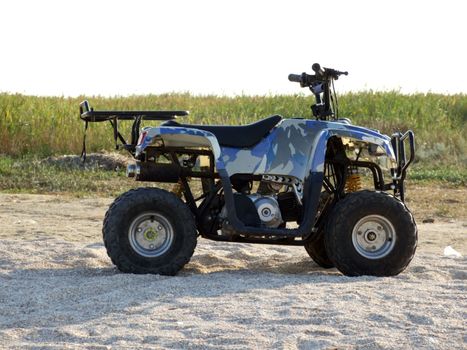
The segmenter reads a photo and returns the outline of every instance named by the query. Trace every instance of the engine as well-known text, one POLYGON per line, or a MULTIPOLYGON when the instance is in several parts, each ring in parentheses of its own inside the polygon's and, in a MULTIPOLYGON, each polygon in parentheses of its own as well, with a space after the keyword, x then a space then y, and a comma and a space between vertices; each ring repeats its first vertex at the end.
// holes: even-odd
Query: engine
POLYGON ((279 204, 275 196, 264 196, 257 194, 249 195, 248 194, 248 198, 252 201, 255 206, 258 215, 262 225, 273 228, 277 228, 283 222, 280 209, 279 204))
MULTIPOLYGON (((252 186, 248 182, 236 181, 233 186, 237 192, 233 193, 235 209, 237 217, 245 226, 274 228, 285 227, 285 222, 295 221, 297 222, 301 220, 302 207, 297 200, 297 196, 290 185, 275 182, 261 181, 256 192, 250 193, 252 186)), ((223 236, 234 236, 238 234, 229 223, 228 216, 227 207, 223 205, 217 220, 223 236)))
MULTIPOLYGON (((247 226, 264 227, 276 228, 284 222, 282 218, 280 207, 276 197, 272 195, 261 195, 256 193, 249 195, 238 193, 234 193, 234 200, 237 217, 247 226)), ((228 235, 232 235, 231 228, 227 220, 227 209, 225 204, 220 213, 219 217, 222 223, 222 233, 228 235)))

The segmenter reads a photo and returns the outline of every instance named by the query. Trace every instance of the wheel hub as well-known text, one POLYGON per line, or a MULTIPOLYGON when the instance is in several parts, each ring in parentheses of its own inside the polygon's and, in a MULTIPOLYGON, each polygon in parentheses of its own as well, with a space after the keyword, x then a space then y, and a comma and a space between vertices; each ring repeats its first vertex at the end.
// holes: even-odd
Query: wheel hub
POLYGON ((144 231, 144 238, 148 241, 154 241, 156 239, 158 234, 157 231, 152 228, 150 228, 144 231))
POLYGON ((146 257, 157 257, 168 251, 172 243, 174 236, 174 231, 172 226, 166 217, 159 213, 152 212, 148 212, 139 215, 132 221, 128 233, 129 242, 134 251, 139 254, 146 257))
POLYGON ((352 242, 357 252, 364 257, 370 259, 379 259, 384 257, 390 253, 394 248, 396 237, 396 232, 391 222, 385 217, 378 215, 368 215, 359 220, 354 227, 352 234, 352 242))
POLYGON ((367 240, 372 241, 374 241, 376 238, 376 234, 373 232, 371 231, 367 233, 367 240))

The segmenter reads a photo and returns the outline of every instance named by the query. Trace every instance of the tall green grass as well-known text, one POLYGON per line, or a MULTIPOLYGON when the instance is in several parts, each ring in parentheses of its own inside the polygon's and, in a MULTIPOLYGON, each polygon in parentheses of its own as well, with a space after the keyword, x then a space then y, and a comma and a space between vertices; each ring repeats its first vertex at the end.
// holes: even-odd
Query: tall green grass
MULTIPOLYGON (((389 135, 396 130, 415 130, 417 145, 417 160, 423 164, 444 165, 465 167, 467 162, 466 152, 467 146, 467 95, 463 94, 454 95, 424 94, 403 95, 397 92, 375 92, 370 91, 345 94, 339 97, 339 108, 340 116, 350 118, 356 124, 377 129, 389 135)), ((59 97, 37 97, 2 93, 0 97, 0 153, 12 156, 35 155, 39 157, 56 154, 78 154, 81 150, 84 123, 79 119, 78 103, 86 97, 71 98, 59 97)), ((105 98, 101 97, 88 97, 91 104, 96 110, 158 110, 183 109, 190 110, 190 115, 184 118, 182 122, 206 124, 242 124, 249 123, 272 114, 280 114, 286 117, 309 117, 312 98, 307 95, 277 96, 241 96, 235 97, 193 96, 189 94, 165 94, 155 95, 105 98)), ((114 147, 111 128, 108 123, 90 124, 87 138, 88 151, 110 150, 114 147)), ((124 133, 129 131, 130 123, 126 123, 123 129, 124 133)), ((145 125, 156 125, 157 122, 148 123, 145 125)))

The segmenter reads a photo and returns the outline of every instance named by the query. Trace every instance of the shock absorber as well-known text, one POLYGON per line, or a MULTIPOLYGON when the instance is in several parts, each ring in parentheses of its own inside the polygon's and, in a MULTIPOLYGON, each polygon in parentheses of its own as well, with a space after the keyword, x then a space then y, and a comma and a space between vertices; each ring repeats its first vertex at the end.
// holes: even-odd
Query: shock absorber
POLYGON ((346 193, 355 192, 361 190, 362 186, 361 185, 361 179, 359 173, 358 175, 358 170, 355 166, 355 168, 349 168, 349 173, 347 177, 345 187, 345 191, 346 193))

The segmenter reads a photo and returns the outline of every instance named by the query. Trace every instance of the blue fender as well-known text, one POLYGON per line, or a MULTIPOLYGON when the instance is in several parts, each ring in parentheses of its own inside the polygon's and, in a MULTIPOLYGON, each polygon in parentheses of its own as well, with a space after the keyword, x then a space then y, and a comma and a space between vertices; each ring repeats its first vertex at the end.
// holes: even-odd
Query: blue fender
POLYGON ((327 142, 333 136, 349 138, 355 140, 380 146, 384 150, 386 154, 392 161, 396 162, 395 154, 391 142, 391 138, 374 130, 337 122, 320 122, 326 124, 326 126, 316 141, 313 154, 311 155, 312 163, 311 161, 310 171, 317 172, 323 171, 327 142))

